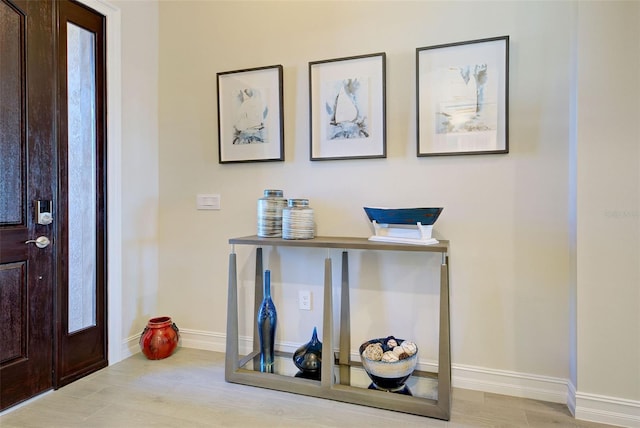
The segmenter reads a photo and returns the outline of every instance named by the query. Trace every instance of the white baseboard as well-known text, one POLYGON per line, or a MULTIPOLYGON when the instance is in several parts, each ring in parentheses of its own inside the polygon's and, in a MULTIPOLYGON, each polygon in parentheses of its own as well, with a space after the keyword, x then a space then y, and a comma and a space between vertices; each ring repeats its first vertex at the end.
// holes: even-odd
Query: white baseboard
MULTIPOLYGON (((141 352, 139 345, 140 334, 136 334, 138 335, 128 337, 128 338, 124 339, 121 345, 120 356, 121 354, 121 361, 137 353, 141 352)), ((110 364, 114 364, 118 361, 112 363, 110 360, 110 364)))
POLYGON ((454 387, 532 399, 567 404, 568 395, 567 383, 565 379, 501 370, 456 364, 452 364, 452 383, 454 387))
POLYGON ((578 392, 576 394, 576 402, 575 413, 576 419, 632 428, 640 428, 640 401, 623 399, 593 394, 578 392))
POLYGON ((576 412, 576 390, 574 384, 570 381, 568 381, 568 396, 567 405, 571 413, 575 418, 576 412))
POLYGON ((180 328, 180 335, 181 347, 190 348, 220 352, 225 352, 226 346, 226 334, 209 332, 205 331, 186 329, 180 328))
MULTIPOLYGON (((565 404, 577 419, 633 428, 640 428, 640 402, 597 395, 577 392, 573 384, 566 379, 458 364, 452 364, 452 383, 453 387, 565 404)), ((225 353, 226 343, 226 334, 180 328, 180 346, 225 353)), ((139 352, 139 335, 128 337, 122 344, 123 359, 139 352)), ((252 337, 239 337, 239 353, 246 354, 252 350, 252 337)), ((438 371, 436 362, 420 360, 418 369, 428 371, 438 371)), ((294 352, 300 344, 284 342, 278 344, 278 349, 288 352, 294 352)), ((358 359, 358 354, 352 353, 351 359, 358 359)))

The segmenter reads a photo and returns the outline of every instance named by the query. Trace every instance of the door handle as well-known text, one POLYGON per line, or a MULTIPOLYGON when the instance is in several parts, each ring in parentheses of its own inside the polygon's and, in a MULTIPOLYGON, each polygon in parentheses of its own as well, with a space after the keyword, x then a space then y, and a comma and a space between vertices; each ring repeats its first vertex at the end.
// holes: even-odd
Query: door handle
POLYGON ((49 245, 50 245, 51 241, 48 237, 44 236, 41 236, 34 240, 29 240, 25 241, 25 244, 34 243, 39 249, 45 248, 49 245))

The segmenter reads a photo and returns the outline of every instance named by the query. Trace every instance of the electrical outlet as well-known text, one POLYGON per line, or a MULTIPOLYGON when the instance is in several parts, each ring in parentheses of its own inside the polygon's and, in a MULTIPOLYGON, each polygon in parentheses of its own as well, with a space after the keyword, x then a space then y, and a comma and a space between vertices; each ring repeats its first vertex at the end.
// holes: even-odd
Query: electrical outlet
POLYGON ((299 309, 302 310, 311 310, 311 292, 308 290, 302 290, 300 291, 299 292, 299 309))

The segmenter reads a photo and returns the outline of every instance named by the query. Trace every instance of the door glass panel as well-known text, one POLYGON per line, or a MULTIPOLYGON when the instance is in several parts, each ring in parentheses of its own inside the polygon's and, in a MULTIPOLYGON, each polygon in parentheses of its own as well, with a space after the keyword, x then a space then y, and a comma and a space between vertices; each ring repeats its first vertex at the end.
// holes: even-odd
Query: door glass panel
POLYGON ((96 139, 95 34, 71 23, 67 23, 68 149, 68 285, 68 333, 96 325, 96 154, 96 139))
POLYGON ((22 65, 24 45, 22 18, 17 12, 4 2, 0 2, 0 27, 3 31, 0 35, 0 50, 1 54, 0 67, 0 210, 0 224, 20 224, 23 220, 23 189, 22 185, 23 163, 23 152, 24 148, 22 131, 23 119, 23 86, 24 73, 22 65))

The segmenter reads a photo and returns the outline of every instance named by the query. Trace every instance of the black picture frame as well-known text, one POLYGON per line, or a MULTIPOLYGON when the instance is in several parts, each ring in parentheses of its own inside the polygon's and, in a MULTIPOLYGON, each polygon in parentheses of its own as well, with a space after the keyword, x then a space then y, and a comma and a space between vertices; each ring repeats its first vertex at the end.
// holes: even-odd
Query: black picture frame
POLYGON ((269 66, 217 73, 218 140, 219 163, 284 161, 284 125, 283 102, 283 65, 269 66))
POLYGON ((310 161, 379 158, 386 158, 386 54, 382 52, 327 60, 309 62, 310 161))
POLYGON ((417 156, 431 156, 477 154, 503 154, 509 152, 508 124, 509 98, 509 35, 482 39, 417 48, 416 53, 416 100, 417 156))

